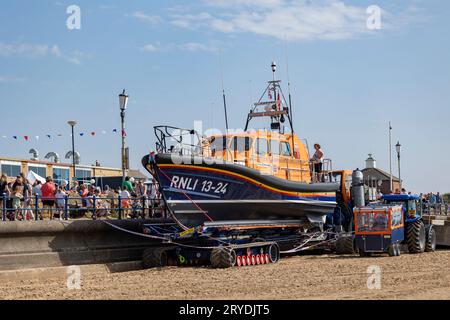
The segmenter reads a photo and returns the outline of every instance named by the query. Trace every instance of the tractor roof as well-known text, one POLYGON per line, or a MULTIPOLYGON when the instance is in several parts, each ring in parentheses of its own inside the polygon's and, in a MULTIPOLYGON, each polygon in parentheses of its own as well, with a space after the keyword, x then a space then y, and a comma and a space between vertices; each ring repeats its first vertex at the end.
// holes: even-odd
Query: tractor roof
POLYGON ((403 201, 414 200, 418 200, 420 199, 419 196, 415 195, 403 194, 390 194, 388 195, 383 195, 382 199, 389 201, 403 201))

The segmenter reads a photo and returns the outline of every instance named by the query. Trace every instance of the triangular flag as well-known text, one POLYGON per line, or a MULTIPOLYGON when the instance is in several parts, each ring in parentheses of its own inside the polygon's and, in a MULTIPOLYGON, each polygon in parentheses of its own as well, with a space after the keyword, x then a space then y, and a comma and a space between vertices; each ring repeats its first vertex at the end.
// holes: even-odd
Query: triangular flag
POLYGON ((117 129, 113 129, 113 132, 116 133, 117 133, 117 129))
POLYGON ((125 130, 122 130, 122 137, 126 137, 127 136, 125 130))
POLYGON ((39 136, 35 136, 36 140, 39 140, 39 136))
POLYGON ((51 139, 51 135, 47 135, 45 136, 49 139, 51 139))
POLYGON ((58 134, 58 137, 62 137, 62 134, 58 134))
POLYGON ((94 136, 96 135, 96 132, 91 132, 91 135, 94 136))
POLYGON ((17 136, 13 136, 13 138, 17 140, 17 136))
POLYGON ((84 136, 84 133, 80 133, 80 136, 84 136))
POLYGON ((24 138, 27 142, 29 140, 29 136, 24 136, 24 138))

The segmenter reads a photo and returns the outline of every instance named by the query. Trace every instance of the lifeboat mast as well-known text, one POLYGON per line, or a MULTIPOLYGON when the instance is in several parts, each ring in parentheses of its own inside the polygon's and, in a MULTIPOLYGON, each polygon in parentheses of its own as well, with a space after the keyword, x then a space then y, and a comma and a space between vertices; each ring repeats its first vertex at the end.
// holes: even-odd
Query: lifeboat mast
POLYGON ((267 86, 259 100, 254 105, 248 114, 244 132, 247 131, 250 121, 254 118, 267 117, 271 118, 271 131, 277 131, 281 134, 284 134, 284 126, 281 125, 285 123, 287 117, 290 128, 292 137, 292 143, 293 155, 295 150, 294 137, 294 132, 291 114, 291 100, 289 96, 289 106, 285 105, 286 100, 281 85, 281 80, 275 80, 275 73, 277 69, 276 61, 273 61, 271 66, 273 75, 273 80, 268 82, 267 86), (263 101, 267 93, 269 96, 269 101, 263 101), (259 110, 259 107, 264 107, 264 111, 259 110))

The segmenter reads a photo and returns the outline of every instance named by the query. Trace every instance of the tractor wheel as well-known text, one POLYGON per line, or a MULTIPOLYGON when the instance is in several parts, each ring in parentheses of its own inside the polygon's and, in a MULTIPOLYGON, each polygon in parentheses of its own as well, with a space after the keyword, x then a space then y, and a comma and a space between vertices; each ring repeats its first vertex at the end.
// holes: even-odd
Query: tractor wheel
POLYGON ((389 256, 394 257, 392 256, 397 256, 397 253, 396 244, 392 243, 394 244, 390 244, 388 248, 388 252, 389 256))
POLYGON ((164 267, 168 265, 168 263, 167 248, 149 248, 144 250, 142 260, 142 264, 144 268, 145 269, 161 267, 164 267))
POLYGON ((338 238, 336 242, 336 253, 339 254, 353 254, 355 253, 355 249, 354 238, 353 236, 346 235, 338 238))
POLYGON ((395 254, 396 256, 400 256, 401 254, 401 245, 400 243, 396 243, 395 248, 395 254))
POLYGON ((363 251, 361 250, 359 250, 359 253, 360 257, 371 257, 372 253, 363 251))
POLYGON ((213 268, 228 268, 233 267, 236 263, 237 259, 236 255, 235 250, 222 247, 217 247, 219 248, 214 248, 211 253, 210 261, 213 268))
POLYGON ((424 224, 420 219, 415 222, 408 224, 406 237, 408 248, 410 253, 424 253, 426 246, 426 232, 424 224))
POLYGON ((425 251, 428 252, 434 252, 436 249, 436 234, 434 228, 431 226, 429 226, 426 231, 426 244, 425 251))

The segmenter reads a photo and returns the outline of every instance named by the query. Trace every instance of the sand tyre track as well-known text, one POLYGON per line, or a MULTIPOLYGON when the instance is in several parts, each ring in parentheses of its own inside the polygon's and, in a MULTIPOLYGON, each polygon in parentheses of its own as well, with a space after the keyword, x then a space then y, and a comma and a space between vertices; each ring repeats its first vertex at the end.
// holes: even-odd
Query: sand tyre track
POLYGON ((149 248, 144 250, 142 260, 142 264, 144 269, 163 267, 167 266, 168 265, 168 261, 167 248, 149 248))
POLYGON ((339 254, 354 254, 355 252, 354 236, 348 235, 343 235, 338 238, 336 242, 336 253, 339 254))
POLYGON ((426 244, 425 251, 428 252, 434 252, 436 249, 436 233, 432 225, 428 227, 426 231, 426 244))
POLYGON ((418 220, 414 222, 407 225, 407 232, 406 237, 409 253, 424 253, 426 246, 426 232, 424 224, 422 220, 418 220))
POLYGON ((211 259, 210 257, 211 266, 214 268, 228 268, 233 267, 236 263, 237 258, 236 257, 236 252, 232 249, 220 247, 218 248, 214 248, 211 253, 211 259))

